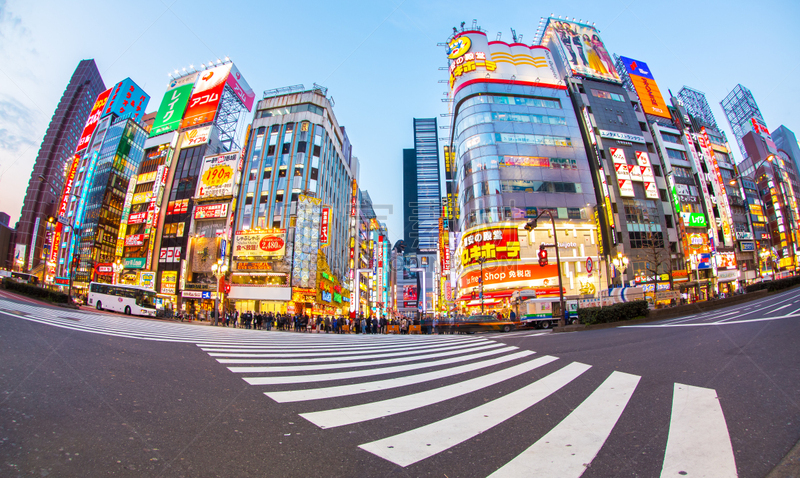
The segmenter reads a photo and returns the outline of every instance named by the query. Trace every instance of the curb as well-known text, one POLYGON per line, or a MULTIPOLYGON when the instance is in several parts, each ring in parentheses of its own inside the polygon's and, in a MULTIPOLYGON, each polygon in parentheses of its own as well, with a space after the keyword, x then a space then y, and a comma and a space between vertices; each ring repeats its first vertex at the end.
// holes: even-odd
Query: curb
POLYGON ((764 298, 769 296, 786 292, 800 288, 800 286, 793 287, 773 292, 762 290, 739 296, 711 301, 700 302, 683 306, 679 306, 662 309, 651 310, 647 317, 636 319, 598 324, 586 325, 579 324, 552 328, 553 333, 575 332, 613 328, 628 325, 635 325, 679 317, 693 313, 711 311, 745 303, 764 298))
POLYGON ((787 454, 781 461, 765 478, 795 478, 800 476, 800 442, 798 442, 787 454))

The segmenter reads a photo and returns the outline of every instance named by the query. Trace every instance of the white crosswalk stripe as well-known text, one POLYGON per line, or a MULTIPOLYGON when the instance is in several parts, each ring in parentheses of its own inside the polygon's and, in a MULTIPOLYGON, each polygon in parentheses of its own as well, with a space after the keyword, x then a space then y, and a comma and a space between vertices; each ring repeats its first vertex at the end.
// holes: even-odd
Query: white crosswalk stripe
MULTIPOLYGON (((568 384, 572 395, 585 381, 599 379, 602 372, 580 362, 563 363, 556 356, 543 355, 492 339, 550 336, 551 331, 521 331, 509 334, 411 336, 307 334, 208 327, 17 303, 0 298, 0 314, 66 329, 125 338, 196 344, 199 349, 253 386, 258 386, 275 404, 299 404, 299 416, 322 429, 341 428, 394 417, 397 429, 352 443, 364 451, 405 468, 455 448, 509 422, 514 416, 553 412, 547 406, 568 384), (425 408, 447 403, 454 402, 452 414, 426 416, 425 408), (492 389, 503 391, 491 401, 466 399, 492 389), (403 423, 405 413, 413 413, 415 420, 403 423), (326 400, 346 396, 342 402, 326 400)), ((519 454, 505 463, 495 463, 493 477, 530 476, 579 477, 593 462, 627 409, 649 406, 636 402, 636 390, 642 377, 614 370, 581 398, 580 404, 550 430, 539 430, 519 454)), ((664 450, 662 477, 693 476, 736 476, 736 467, 730 438, 716 390, 675 383, 667 444, 664 450)))
POLYGON ((724 416, 715 390, 675 383, 674 387, 671 422, 669 431, 661 477, 698 476, 737 477, 737 471, 733 451, 724 416))
POLYGON ((525 451, 490 476, 497 478, 504 477, 539 476, 579 477, 586 469, 585 464, 592 461, 608 437, 631 397, 639 381, 640 377, 615 371, 583 402, 559 424, 525 451))

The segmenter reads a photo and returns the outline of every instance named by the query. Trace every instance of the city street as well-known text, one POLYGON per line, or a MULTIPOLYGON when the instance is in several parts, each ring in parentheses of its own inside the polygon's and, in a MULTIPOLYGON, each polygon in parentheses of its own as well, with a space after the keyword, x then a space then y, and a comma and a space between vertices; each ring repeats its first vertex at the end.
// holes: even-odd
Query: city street
POLYGON ((472 335, 401 336, 326 335, 232 329, 41 306, 0 297, 0 391, 0 476, 398 476, 467 477, 502 476, 591 477, 722 476, 765 477, 800 439, 800 349, 800 288, 779 294, 709 313, 640 325, 576 333, 554 333, 538 330, 472 335))

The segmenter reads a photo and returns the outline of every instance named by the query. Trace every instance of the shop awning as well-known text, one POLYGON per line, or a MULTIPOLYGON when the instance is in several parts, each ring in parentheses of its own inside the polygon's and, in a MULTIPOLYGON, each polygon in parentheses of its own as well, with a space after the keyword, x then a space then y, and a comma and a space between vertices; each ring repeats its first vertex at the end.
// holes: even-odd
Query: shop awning
MULTIPOLYGON (((499 303, 502 301, 495 299, 485 299, 484 298, 483 303, 484 306, 489 305, 494 305, 499 303)), ((474 300, 467 303, 466 306, 479 306, 481 305, 481 301, 482 300, 478 299, 474 300)))

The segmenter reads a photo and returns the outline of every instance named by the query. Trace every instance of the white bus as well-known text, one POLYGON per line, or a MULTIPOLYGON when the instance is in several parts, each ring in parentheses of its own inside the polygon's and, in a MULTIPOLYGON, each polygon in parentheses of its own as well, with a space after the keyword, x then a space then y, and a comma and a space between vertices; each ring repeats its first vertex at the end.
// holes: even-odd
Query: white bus
POLYGON ((152 291, 138 287, 125 285, 114 285, 92 282, 89 287, 88 300, 88 305, 94 305, 97 310, 107 310, 121 312, 127 315, 138 315, 154 317, 156 313, 155 302, 156 293, 152 291))

